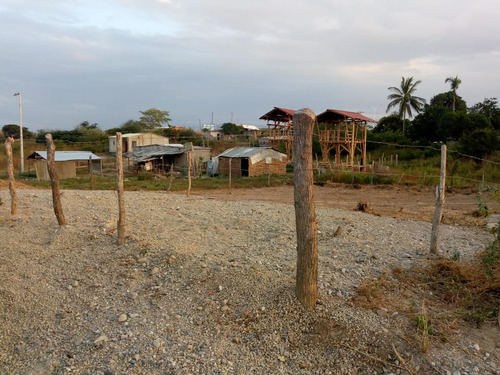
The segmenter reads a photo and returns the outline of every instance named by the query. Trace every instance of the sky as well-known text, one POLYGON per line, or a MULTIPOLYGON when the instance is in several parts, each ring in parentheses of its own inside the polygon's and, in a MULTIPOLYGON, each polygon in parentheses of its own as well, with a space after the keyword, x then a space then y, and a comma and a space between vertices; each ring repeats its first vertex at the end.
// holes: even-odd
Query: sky
POLYGON ((422 80, 415 93, 428 101, 435 95, 450 90, 445 78, 458 76, 462 81, 457 93, 471 106, 488 98, 500 98, 500 6, 496 0, 422 0, 415 2, 396 0, 216 0, 209 1, 194 0, 0 0, 0 126, 20 123, 19 96, 12 95, 21 91, 23 126, 31 130, 71 130, 84 121, 98 124, 103 130, 119 126, 130 119, 138 120, 142 111, 152 108, 170 111, 171 125, 200 129, 200 124, 213 122, 216 126, 228 122, 266 127, 259 117, 276 107, 296 109, 309 107, 317 114, 329 109, 355 111, 377 120, 386 114, 388 87, 400 85, 402 76, 422 80))

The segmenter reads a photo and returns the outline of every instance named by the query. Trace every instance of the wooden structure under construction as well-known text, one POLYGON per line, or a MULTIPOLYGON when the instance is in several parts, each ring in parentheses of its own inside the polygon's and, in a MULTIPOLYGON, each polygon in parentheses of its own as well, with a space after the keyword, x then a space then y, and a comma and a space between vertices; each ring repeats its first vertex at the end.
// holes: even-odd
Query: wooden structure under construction
POLYGON ((317 121, 319 125, 319 139, 321 148, 323 163, 325 167, 331 150, 335 149, 335 165, 342 165, 341 160, 341 155, 343 151, 347 153, 347 159, 346 163, 348 168, 356 168, 354 158, 357 151, 361 152, 361 159, 359 163, 359 170, 365 170, 367 162, 366 155, 367 122, 376 123, 376 121, 356 112, 352 112, 339 110, 328 109, 317 116, 317 121))
POLYGON ((290 160, 292 148, 293 148, 293 132, 292 121, 295 110, 277 107, 273 107, 275 108, 259 118, 262 120, 266 120, 269 131, 269 145, 273 148, 277 149, 279 144, 283 143, 285 146, 287 158, 290 160))

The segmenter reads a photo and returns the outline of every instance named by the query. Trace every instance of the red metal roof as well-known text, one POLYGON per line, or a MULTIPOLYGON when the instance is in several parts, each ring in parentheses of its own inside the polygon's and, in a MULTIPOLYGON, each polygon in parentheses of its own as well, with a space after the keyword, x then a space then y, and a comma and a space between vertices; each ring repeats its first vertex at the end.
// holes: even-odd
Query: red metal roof
POLYGON ((262 120, 280 120, 284 118, 289 118, 290 120, 293 115, 295 111, 295 110, 278 107, 274 107, 273 109, 264 115, 259 118, 262 120))
POLYGON ((377 121, 367 117, 358 112, 353 112, 340 110, 328 109, 317 116, 318 122, 325 122, 333 117, 344 117, 344 118, 374 123, 378 122, 377 121))

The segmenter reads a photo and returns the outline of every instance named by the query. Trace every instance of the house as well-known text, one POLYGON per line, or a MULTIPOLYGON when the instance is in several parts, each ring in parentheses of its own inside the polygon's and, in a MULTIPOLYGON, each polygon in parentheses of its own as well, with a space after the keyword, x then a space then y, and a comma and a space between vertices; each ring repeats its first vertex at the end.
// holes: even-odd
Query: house
MULTIPOLYGON (((56 172, 59 179, 72 178, 76 178, 76 170, 79 168, 84 168, 89 171, 91 166, 94 173, 101 173, 102 169, 102 162, 100 157, 88 151, 55 151, 54 159, 56 172)), ((38 180, 50 180, 47 168, 47 151, 35 151, 26 158, 29 160, 34 160, 36 175, 38 180)))
POLYGON ((281 175, 286 174, 287 156, 270 147, 235 147, 225 151, 218 156, 218 173, 222 175, 228 175, 231 170, 231 176, 237 177, 244 176, 256 176, 266 174, 276 174, 281 175))
POLYGON ((136 169, 141 170, 154 170, 169 171, 172 165, 175 170, 182 171, 187 170, 188 164, 188 153, 191 152, 191 165, 194 170, 198 171, 202 169, 204 165, 211 158, 211 149, 207 147, 194 146, 190 143, 186 145, 179 144, 157 145, 137 146, 132 153, 131 158, 136 165, 136 169))
MULTIPOLYGON (((133 151, 135 147, 139 146, 152 145, 160 145, 169 144, 169 138, 159 135, 152 133, 130 133, 122 135, 122 153, 128 153, 133 151)), ((109 141, 109 153, 116 153, 117 149, 116 140, 116 135, 108 137, 109 141)))

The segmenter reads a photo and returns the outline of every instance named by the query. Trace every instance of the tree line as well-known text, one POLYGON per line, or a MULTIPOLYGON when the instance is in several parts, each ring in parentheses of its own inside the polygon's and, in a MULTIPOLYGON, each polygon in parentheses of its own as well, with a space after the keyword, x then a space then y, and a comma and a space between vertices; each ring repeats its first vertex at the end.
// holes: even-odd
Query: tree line
MULTIPOLYGON (((422 81, 410 77, 402 78, 399 86, 387 87, 390 92, 388 96, 387 116, 381 118, 375 127, 368 132, 368 141, 424 146, 435 143, 447 143, 461 153, 482 159, 500 149, 500 109, 496 98, 485 98, 483 102, 469 106, 457 92, 462 82, 458 76, 445 78, 444 83, 450 85, 450 89, 431 98, 429 102, 415 94, 422 81)), ((190 129, 170 126, 171 119, 169 111, 152 108, 140 112, 141 116, 138 120, 130 119, 119 126, 103 131, 97 123, 82 122, 71 130, 43 130, 33 133, 23 126, 23 136, 27 139, 33 139, 41 143, 45 143, 45 134, 50 132, 55 143, 67 143, 84 144, 89 151, 100 152, 106 151, 108 136, 121 132, 123 134, 151 131, 169 138, 174 142, 190 141, 197 145, 203 144, 203 134, 190 129)), ((240 135, 244 133, 244 127, 233 123, 224 123, 220 128, 225 135, 240 135)), ((19 140, 19 125, 9 124, 2 127, 4 137, 10 136, 19 140)), ((316 138, 313 147, 313 152, 320 153, 320 147, 316 138)), ((370 149, 378 147, 372 143, 370 149)))
POLYGON ((500 149, 500 109, 496 98, 485 98, 483 102, 468 107, 466 101, 456 92, 462 82, 458 76, 445 78, 445 83, 450 83, 450 91, 440 93, 431 98, 429 103, 415 94, 417 87, 422 81, 415 81, 413 77, 404 78, 403 76, 399 87, 389 87, 390 94, 386 97, 389 101, 387 112, 395 107, 396 111, 380 119, 374 129, 370 132, 369 139, 382 142, 416 145, 428 145, 434 143, 449 143, 460 152, 482 159, 500 149))

